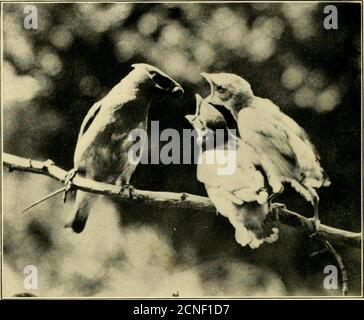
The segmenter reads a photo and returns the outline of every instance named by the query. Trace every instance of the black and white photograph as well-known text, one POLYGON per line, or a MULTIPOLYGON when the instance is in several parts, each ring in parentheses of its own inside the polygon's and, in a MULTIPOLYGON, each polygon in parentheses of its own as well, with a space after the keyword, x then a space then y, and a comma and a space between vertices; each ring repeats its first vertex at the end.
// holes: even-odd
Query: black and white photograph
MULTIPOLYGON (((1 299, 303 299, 353 299, 362 298, 362 30, 362 2, 277 1, 273 2, 184 1, 175 2, 26 2, 2 1, 1 6, 1 82, 2 210, 1 299)), ((196 307, 193 312, 212 315, 218 311, 196 307)), ((151 312, 142 308, 133 314, 151 312)))

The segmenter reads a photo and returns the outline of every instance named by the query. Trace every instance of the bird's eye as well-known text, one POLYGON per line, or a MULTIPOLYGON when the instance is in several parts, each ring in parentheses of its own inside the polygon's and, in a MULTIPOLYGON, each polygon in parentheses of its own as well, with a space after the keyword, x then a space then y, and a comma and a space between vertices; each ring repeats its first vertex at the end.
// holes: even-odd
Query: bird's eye
POLYGON ((221 93, 225 92, 226 90, 223 86, 219 85, 217 85, 216 88, 217 91, 221 93))

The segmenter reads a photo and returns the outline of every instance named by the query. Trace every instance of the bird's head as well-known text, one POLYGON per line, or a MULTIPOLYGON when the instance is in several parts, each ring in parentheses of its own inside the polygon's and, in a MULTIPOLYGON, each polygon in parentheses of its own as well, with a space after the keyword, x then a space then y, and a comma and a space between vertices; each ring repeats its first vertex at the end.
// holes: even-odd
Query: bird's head
POLYGON ((151 65, 143 63, 139 63, 131 65, 134 69, 131 73, 138 85, 139 90, 141 88, 147 92, 149 92, 154 95, 161 96, 171 95, 172 96, 181 96, 184 92, 182 86, 173 79, 163 72, 157 68, 151 65))
POLYGON ((228 133, 228 129, 227 124, 223 116, 215 107, 210 104, 198 94, 196 94, 196 111, 194 115, 186 115, 185 117, 190 123, 198 133, 198 141, 203 144, 210 139, 215 139, 216 143, 219 139, 216 139, 216 133, 218 129, 223 130, 224 134, 224 138, 228 133))
POLYGON ((251 100, 254 96, 253 92, 250 85, 247 81, 240 77, 234 74, 226 73, 201 73, 202 76, 207 80, 210 85, 211 89, 211 93, 206 99, 210 104, 218 106, 222 105, 230 110, 235 118, 236 119, 239 111, 243 108, 248 106, 251 100))

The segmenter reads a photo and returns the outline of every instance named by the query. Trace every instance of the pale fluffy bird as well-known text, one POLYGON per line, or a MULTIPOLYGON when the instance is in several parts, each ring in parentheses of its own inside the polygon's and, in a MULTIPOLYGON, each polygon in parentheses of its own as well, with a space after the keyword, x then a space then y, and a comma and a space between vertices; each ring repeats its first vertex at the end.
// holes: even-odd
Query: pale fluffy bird
POLYGON ((278 229, 266 219, 269 212, 268 195, 268 183, 274 183, 272 176, 267 178, 262 166, 269 166, 264 158, 260 159, 255 150, 228 130, 227 124, 222 114, 196 94, 196 114, 185 116, 198 133, 201 146, 197 170, 197 177, 200 182, 204 183, 208 196, 220 213, 227 218, 234 227, 236 241, 243 246, 248 245, 252 248, 257 248, 264 242, 271 243, 278 239, 278 229), (226 171, 227 165, 234 170, 226 171))
POLYGON ((288 183, 300 194, 314 206, 314 221, 317 230, 320 221, 318 210, 319 198, 316 189, 331 184, 320 163, 320 158, 316 149, 310 140, 306 132, 293 119, 281 112, 280 108, 270 100, 255 96, 249 83, 238 75, 227 73, 220 73, 214 74, 202 73, 201 75, 210 83, 211 93, 205 100, 213 105, 226 107, 232 114, 237 122, 241 138, 253 148, 261 156, 268 158, 274 170, 272 174, 280 179, 272 187, 273 194, 283 191, 283 183, 288 183))

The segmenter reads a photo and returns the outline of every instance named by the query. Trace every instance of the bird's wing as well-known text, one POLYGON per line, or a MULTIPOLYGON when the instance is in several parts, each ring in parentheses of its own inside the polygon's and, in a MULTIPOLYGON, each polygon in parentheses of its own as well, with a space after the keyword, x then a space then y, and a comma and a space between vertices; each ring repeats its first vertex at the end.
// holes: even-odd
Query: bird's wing
POLYGON ((99 101, 92 106, 86 115, 81 125, 80 131, 79 134, 79 138, 84 135, 84 134, 90 126, 93 121, 100 110, 102 105, 100 101, 99 101))
POLYGON ((275 114, 275 117, 279 122, 286 126, 287 135, 289 139, 292 149, 296 156, 296 160, 300 167, 305 172, 304 176, 305 176, 304 184, 309 185, 314 188, 330 185, 330 180, 321 166, 320 161, 320 156, 318 151, 303 128, 298 125, 293 119, 281 112, 275 114))
POLYGON ((81 125, 78 140, 82 137, 90 127, 102 108, 105 109, 112 109, 116 107, 120 108, 132 103, 136 97, 134 91, 128 92, 124 90, 126 86, 124 85, 122 80, 121 82, 114 86, 110 92, 103 98, 92 106, 86 115, 81 125))
MULTIPOLYGON (((278 107, 269 100, 265 99, 257 99, 256 103, 251 106, 240 111, 238 119, 239 132, 244 139, 259 153, 265 154, 274 165, 277 175, 281 176, 283 180, 290 182, 294 181, 307 186, 316 188, 324 184, 325 180, 324 172, 319 163, 319 159, 316 150, 310 141, 305 131, 292 119, 280 111, 278 107)), ((296 190, 302 193, 301 190, 296 190)))
POLYGON ((91 127, 95 127, 97 125, 95 120, 101 109, 102 105, 101 100, 93 105, 86 115, 81 125, 81 126, 77 141, 74 155, 74 159, 75 167, 81 170, 81 165, 80 161, 85 150, 86 150, 87 146, 91 144, 95 137, 97 129, 93 129, 89 133, 91 127))
MULTIPOLYGON (((269 124, 282 132, 281 136, 289 140, 297 137, 310 151, 310 156, 316 160, 319 160, 319 154, 317 150, 310 140, 309 136, 302 127, 297 124, 298 123, 282 112, 280 110, 278 106, 268 99, 257 98, 254 101, 253 107, 266 116, 267 119, 272 118, 269 124)), ((301 146, 294 145, 294 141, 290 141, 290 146, 294 154, 297 155, 301 152, 298 150, 301 146)))
POLYGON ((262 108, 267 107, 270 109, 270 114, 280 123, 285 127, 288 135, 293 134, 300 138, 302 142, 303 142, 310 148, 317 159, 319 160, 320 158, 318 151, 311 141, 310 138, 304 129, 295 121, 284 113, 280 111, 279 107, 274 104, 270 100, 266 99, 261 99, 267 102, 265 106, 261 106, 262 108))
MULTIPOLYGON (((147 115, 149 104, 142 104, 138 98, 130 99, 130 94, 125 97, 119 97, 118 101, 113 98, 106 97, 99 102, 100 107, 94 106, 93 108, 94 114, 90 111, 85 120, 82 126, 83 130, 78 139, 74 155, 74 166, 81 172, 86 172, 86 176, 95 179, 99 179, 113 184, 120 174, 124 180, 125 174, 129 179, 129 172, 134 171, 135 165, 127 166, 130 162, 128 159, 128 150, 137 143, 130 138, 130 132, 135 129, 141 129, 144 133, 147 129, 147 115)), ((145 139, 141 139, 140 143, 143 146, 145 139)))

